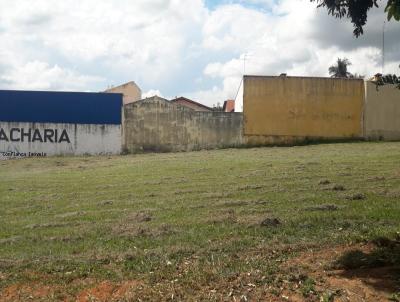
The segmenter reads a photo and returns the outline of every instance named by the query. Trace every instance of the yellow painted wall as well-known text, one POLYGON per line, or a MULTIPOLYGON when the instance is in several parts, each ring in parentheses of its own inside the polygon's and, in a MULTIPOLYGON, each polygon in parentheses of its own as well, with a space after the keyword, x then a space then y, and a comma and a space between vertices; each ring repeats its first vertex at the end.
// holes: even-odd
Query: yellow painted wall
POLYGON ((391 141, 392 140, 400 140, 400 90, 393 85, 381 86, 377 89, 376 85, 370 82, 366 82, 365 125, 365 134, 367 139, 375 140, 379 139, 391 141))
POLYGON ((245 76, 244 81, 244 135, 249 136, 279 136, 331 138, 350 138, 363 136, 363 105, 365 92, 363 80, 355 80, 320 78, 292 77, 275 77, 245 76))

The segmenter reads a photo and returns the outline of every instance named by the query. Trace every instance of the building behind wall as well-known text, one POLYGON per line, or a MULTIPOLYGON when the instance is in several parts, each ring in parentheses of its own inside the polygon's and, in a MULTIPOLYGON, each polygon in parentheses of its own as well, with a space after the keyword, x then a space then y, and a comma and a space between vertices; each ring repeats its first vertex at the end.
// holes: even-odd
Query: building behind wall
POLYGON ((222 111, 223 110, 225 112, 235 112, 235 100, 226 100, 223 105, 222 111))
POLYGON ((126 83, 118 86, 107 89, 105 92, 110 93, 118 93, 123 95, 123 103, 124 105, 132 103, 138 101, 143 98, 142 97, 142 92, 138 85, 133 81, 126 83))
POLYGON ((191 109, 196 111, 209 112, 213 111, 213 109, 207 106, 200 103, 184 97, 179 97, 172 100, 171 99, 171 103, 177 104, 191 109))

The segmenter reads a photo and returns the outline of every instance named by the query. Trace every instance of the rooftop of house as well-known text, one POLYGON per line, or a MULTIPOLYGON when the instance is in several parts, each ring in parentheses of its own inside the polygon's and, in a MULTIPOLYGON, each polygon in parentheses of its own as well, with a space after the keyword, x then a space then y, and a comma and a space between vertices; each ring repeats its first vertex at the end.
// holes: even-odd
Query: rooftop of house
POLYGON ((213 109, 207 106, 200 103, 187 98, 180 96, 182 97, 178 97, 172 100, 171 99, 171 103, 178 103, 182 105, 182 101, 184 104, 185 102, 204 110, 205 111, 212 111, 213 109))
POLYGON ((117 86, 113 86, 105 90, 105 92, 110 91, 117 90, 115 89, 125 88, 129 86, 134 86, 138 89, 140 90, 140 88, 134 81, 130 81, 128 82, 117 86))

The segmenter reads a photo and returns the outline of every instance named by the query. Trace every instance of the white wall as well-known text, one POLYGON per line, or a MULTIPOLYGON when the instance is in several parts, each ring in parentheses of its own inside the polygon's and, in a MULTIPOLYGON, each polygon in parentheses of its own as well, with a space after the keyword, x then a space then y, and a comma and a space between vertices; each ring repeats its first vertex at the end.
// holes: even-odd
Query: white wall
POLYGON ((238 92, 238 93, 235 100, 235 112, 243 112, 243 103, 244 89, 244 85, 242 81, 241 83, 238 92))
POLYGON ((98 155, 119 154, 121 151, 121 125, 60 124, 38 123, 0 122, 0 159, 17 158, 31 156, 35 157, 61 155, 98 155))

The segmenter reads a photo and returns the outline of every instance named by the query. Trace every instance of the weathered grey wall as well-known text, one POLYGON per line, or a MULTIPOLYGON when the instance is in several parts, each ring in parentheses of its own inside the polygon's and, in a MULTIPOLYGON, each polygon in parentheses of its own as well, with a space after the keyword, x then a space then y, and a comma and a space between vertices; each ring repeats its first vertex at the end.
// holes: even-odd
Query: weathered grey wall
POLYGON ((121 125, 101 125, 79 124, 62 124, 40 123, 0 122, 0 159, 28 157, 39 157, 59 155, 96 155, 121 154, 121 125))
POLYGON ((366 82, 365 120, 364 126, 365 138, 372 140, 385 140, 389 141, 400 140, 400 90, 396 89, 395 85, 388 85, 379 87, 377 91, 376 85, 370 82, 366 82))
POLYGON ((242 131, 243 117, 241 113, 209 112, 198 112, 178 105, 172 104, 165 100, 157 97, 154 97, 124 106, 124 120, 123 124, 124 142, 123 149, 128 152, 154 151, 158 152, 181 151, 233 147, 243 145, 243 140, 242 131))

